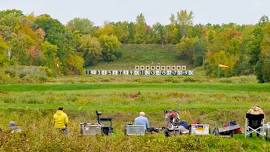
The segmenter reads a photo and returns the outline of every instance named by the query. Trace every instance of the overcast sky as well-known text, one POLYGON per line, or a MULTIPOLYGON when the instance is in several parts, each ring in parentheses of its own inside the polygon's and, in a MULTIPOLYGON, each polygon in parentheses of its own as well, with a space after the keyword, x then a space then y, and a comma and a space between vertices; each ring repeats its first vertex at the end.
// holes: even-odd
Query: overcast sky
POLYGON ((171 14, 183 9, 189 10, 194 12, 194 22, 203 24, 210 23, 228 23, 232 22, 242 24, 253 24, 257 22, 261 16, 265 15, 270 16, 270 0, 0 0, 0 10, 9 9, 20 9, 26 14, 33 12, 37 15, 46 13, 59 20, 63 23, 65 23, 75 17, 87 18, 94 22, 96 25, 100 25, 104 23, 104 21, 135 21, 136 16, 140 13, 143 13, 148 24, 152 24, 158 22, 165 24, 169 23, 169 18, 171 14))

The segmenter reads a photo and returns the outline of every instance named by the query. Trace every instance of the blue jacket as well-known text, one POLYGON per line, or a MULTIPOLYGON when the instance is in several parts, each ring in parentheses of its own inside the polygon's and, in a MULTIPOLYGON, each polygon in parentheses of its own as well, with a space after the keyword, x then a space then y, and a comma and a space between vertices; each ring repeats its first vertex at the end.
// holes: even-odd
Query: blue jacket
POLYGON ((149 124, 149 122, 147 118, 143 116, 138 116, 140 117, 135 118, 135 125, 144 125, 145 130, 150 127, 149 124))

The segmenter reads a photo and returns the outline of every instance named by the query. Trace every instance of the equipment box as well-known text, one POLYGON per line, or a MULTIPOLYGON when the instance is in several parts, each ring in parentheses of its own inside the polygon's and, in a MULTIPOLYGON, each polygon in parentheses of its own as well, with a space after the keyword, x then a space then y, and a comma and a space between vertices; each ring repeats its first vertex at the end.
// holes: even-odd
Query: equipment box
POLYGON ((80 123, 80 133, 83 135, 101 135, 101 125, 95 125, 88 123, 80 123))
POLYGON ((207 124, 192 124, 191 127, 191 134, 200 135, 208 135, 209 133, 209 125, 207 124))
POLYGON ((266 123, 268 124, 264 124, 265 138, 266 140, 270 140, 270 122, 266 123))
POLYGON ((127 125, 125 129, 126 133, 126 135, 141 136, 145 135, 145 129, 143 125, 127 125))

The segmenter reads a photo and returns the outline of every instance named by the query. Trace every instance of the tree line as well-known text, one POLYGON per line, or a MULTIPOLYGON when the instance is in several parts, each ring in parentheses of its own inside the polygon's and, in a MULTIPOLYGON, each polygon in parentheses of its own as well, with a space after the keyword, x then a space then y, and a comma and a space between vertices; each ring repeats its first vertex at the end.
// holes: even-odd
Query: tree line
POLYGON ((208 75, 224 77, 253 74, 256 74, 259 82, 266 82, 270 81, 270 23, 268 17, 263 15, 256 25, 241 25, 233 23, 225 24, 207 24, 205 25, 193 23, 193 13, 185 10, 180 11, 170 16, 170 23, 166 25, 158 23, 148 26, 142 13, 138 15, 135 22, 107 22, 100 26, 96 26, 93 22, 88 19, 82 18, 74 18, 65 25, 46 14, 37 16, 33 14, 25 15, 19 10, 4 10, 0 12, 0 66, 6 66, 15 64, 24 65, 34 65, 47 67, 53 75, 66 74, 81 74, 84 68, 102 62, 111 62, 120 58, 122 54, 119 50, 122 44, 159 44, 163 46, 167 44, 172 44, 176 46, 178 51, 179 60, 186 60, 194 67, 203 67, 208 75))

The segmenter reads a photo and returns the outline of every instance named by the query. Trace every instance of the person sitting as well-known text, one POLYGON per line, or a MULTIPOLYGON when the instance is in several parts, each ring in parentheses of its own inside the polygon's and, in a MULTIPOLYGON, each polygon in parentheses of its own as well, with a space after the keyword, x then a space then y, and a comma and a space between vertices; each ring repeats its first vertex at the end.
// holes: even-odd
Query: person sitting
POLYGON ((10 121, 8 126, 11 133, 20 133, 21 131, 21 130, 17 125, 15 121, 10 121))
MULTIPOLYGON (((264 118, 264 113, 262 109, 258 106, 255 106, 248 110, 247 114, 246 112, 246 117, 248 121, 248 126, 252 128, 252 129, 256 129, 262 126, 262 121, 264 118)), ((259 133, 260 131, 260 129, 258 129, 258 131, 259 133)), ((259 135, 257 132, 257 136, 259 136, 259 135)), ((248 130, 251 131, 251 129, 248 130)), ((252 134, 249 135, 252 136, 252 134)))
POLYGON ((175 126, 179 125, 180 119, 178 112, 173 110, 168 110, 170 111, 165 111, 165 119, 167 124, 165 125, 169 128, 173 128, 171 127, 175 126))
POLYGON ((68 134, 68 128, 67 130, 68 120, 69 122, 67 114, 63 111, 63 107, 59 107, 57 111, 56 112, 53 117, 54 119, 54 128, 61 130, 65 135, 68 134))
POLYGON ((145 117, 145 113, 144 112, 140 112, 139 115, 139 117, 135 118, 134 122, 136 126, 137 125, 143 125, 145 130, 146 132, 147 130, 147 129, 151 128, 149 126, 149 122, 147 117, 145 117))

